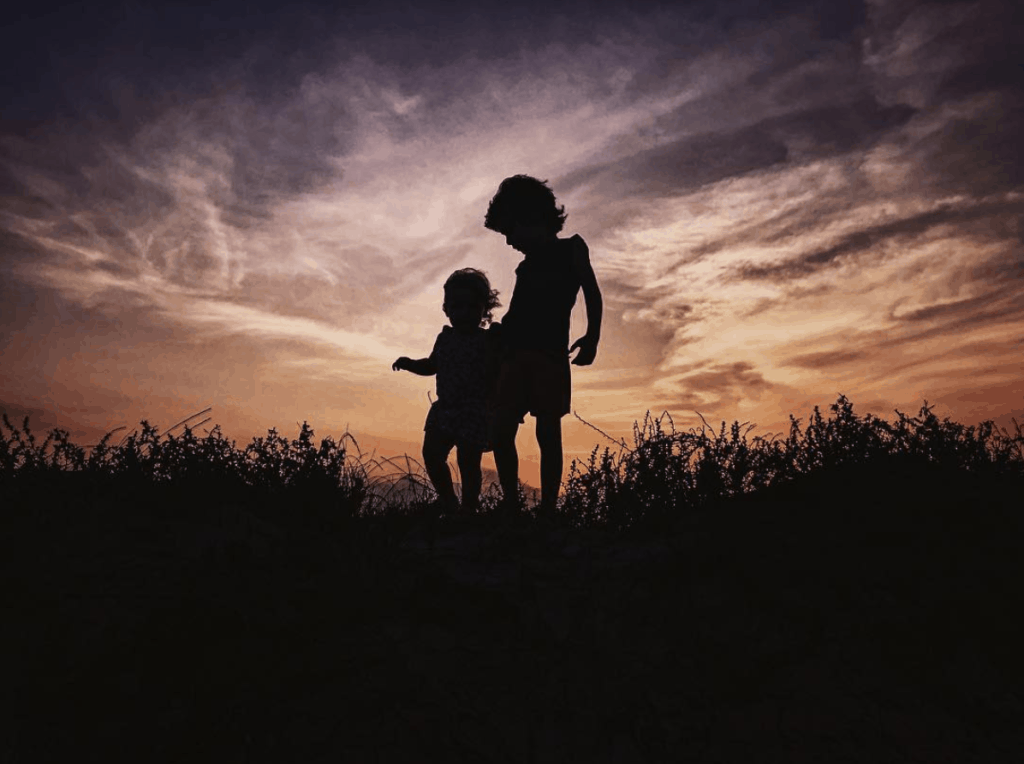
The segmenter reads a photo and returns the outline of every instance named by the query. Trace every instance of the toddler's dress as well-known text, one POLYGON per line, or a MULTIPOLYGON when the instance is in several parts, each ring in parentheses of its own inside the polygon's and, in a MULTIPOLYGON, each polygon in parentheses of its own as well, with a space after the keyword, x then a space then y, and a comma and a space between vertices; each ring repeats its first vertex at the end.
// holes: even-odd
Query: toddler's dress
POLYGON ((488 367, 488 331, 480 327, 470 333, 461 333, 446 325, 437 337, 431 356, 435 360, 437 400, 431 405, 423 430, 445 435, 458 446, 487 451, 491 450, 488 421, 487 379, 488 367))

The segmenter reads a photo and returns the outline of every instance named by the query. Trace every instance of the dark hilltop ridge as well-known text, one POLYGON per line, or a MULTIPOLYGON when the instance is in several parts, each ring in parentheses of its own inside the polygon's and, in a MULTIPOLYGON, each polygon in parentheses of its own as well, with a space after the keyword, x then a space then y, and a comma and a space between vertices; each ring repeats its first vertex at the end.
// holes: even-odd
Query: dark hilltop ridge
POLYGON ((253 762, 1011 762, 1024 750, 1024 501, 1024 438, 984 424, 970 428, 922 413, 892 423, 857 416, 841 396, 826 420, 816 411, 803 431, 795 419, 787 439, 747 439, 741 425, 680 433, 666 416, 637 423, 632 444, 620 442, 570 470, 556 519, 497 518, 493 492, 477 516, 435 517, 426 484, 409 462, 397 477, 350 440, 316 442, 307 426, 293 442, 272 431, 240 451, 218 434, 159 433, 147 424, 117 444, 81 449, 56 430, 42 443, 5 419, 0 451, 0 501, 5 722, 0 740, 0 760, 7 762, 90 760, 253 762))

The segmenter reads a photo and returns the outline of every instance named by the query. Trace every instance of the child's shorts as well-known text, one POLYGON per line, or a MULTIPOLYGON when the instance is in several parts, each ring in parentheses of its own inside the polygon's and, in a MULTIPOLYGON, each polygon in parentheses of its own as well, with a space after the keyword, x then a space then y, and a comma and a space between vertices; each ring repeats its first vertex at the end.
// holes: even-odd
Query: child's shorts
POLYGON ((564 355, 532 349, 507 349, 499 369, 495 391, 494 406, 496 413, 514 416, 522 423, 527 413, 537 416, 562 417, 571 411, 571 376, 568 353, 564 355))
POLYGON ((483 452, 492 450, 490 439, 490 414, 484 401, 471 401, 453 405, 446 405, 439 400, 434 402, 429 410, 424 427, 424 431, 440 435, 457 447, 462 446, 466 448, 478 449, 483 452))

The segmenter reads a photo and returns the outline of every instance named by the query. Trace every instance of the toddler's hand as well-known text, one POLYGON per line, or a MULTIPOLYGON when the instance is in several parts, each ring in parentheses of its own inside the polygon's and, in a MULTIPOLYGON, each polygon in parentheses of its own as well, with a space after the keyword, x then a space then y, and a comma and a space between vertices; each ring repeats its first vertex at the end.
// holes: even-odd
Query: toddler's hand
POLYGON ((393 363, 392 367, 393 371, 407 370, 409 365, 412 360, 407 357, 400 357, 393 363))

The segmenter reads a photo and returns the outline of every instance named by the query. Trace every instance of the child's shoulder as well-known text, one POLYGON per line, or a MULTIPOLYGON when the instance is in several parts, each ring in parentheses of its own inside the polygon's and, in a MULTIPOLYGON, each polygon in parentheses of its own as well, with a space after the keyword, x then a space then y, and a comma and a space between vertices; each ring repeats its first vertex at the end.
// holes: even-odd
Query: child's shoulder
POLYGON ((580 234, 576 233, 569 237, 560 239, 560 241, 564 247, 573 251, 587 250, 588 246, 583 238, 580 234))
POLYGON ((435 347, 449 344, 452 339, 452 327, 446 324, 437 335, 435 339, 435 347))
POLYGON ((489 328, 479 327, 473 330, 465 331, 458 331, 449 325, 444 325, 438 336, 438 340, 448 343, 472 343, 488 336, 489 332, 489 328))
POLYGON ((589 248, 582 236, 578 234, 565 239, 561 239, 566 250, 568 251, 575 262, 584 261, 589 259, 589 248))

